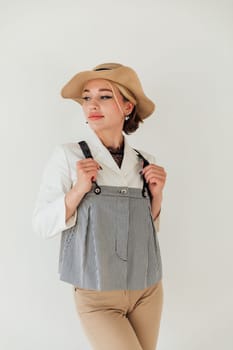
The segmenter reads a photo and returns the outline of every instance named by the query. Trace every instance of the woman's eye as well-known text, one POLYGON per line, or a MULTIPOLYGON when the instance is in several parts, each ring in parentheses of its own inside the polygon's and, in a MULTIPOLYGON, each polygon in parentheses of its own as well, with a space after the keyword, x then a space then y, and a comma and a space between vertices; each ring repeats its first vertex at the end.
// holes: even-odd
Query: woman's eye
POLYGON ((90 97, 86 96, 82 97, 83 100, 88 101, 90 97))
POLYGON ((100 97, 102 98, 100 99, 111 99, 112 97, 113 96, 105 95, 100 97))
MULTIPOLYGON (((100 96, 100 99, 105 100, 110 99, 113 97, 108 95, 102 95, 104 96, 100 96)), ((85 101, 90 101, 91 99, 91 97, 89 96, 85 96, 81 98, 85 101)))

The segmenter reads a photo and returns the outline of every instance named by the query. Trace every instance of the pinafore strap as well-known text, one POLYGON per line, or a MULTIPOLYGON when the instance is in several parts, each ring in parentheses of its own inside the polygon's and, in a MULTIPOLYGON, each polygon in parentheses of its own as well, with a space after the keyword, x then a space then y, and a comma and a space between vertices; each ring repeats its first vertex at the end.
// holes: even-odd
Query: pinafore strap
MULTIPOLYGON (((85 157, 86 158, 93 158, 92 154, 88 145, 86 142, 87 141, 81 141, 79 142, 78 142, 85 157)), ((152 198, 151 193, 149 189, 148 183, 147 183, 145 178, 144 175, 142 175, 143 179, 143 184, 142 193, 143 197, 146 197, 146 191, 149 195, 151 200, 152 198)), ((148 162, 148 161, 138 150, 134 149, 137 153, 137 156, 141 159, 143 160, 143 168, 151 163, 148 162)), ((96 181, 92 181, 95 185, 94 193, 99 194, 101 193, 101 189, 99 185, 98 185, 96 181)))

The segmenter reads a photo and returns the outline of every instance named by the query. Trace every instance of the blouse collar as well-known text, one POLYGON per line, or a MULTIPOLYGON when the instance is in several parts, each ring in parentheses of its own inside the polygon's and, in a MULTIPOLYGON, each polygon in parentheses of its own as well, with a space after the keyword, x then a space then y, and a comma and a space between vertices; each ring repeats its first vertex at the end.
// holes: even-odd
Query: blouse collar
POLYGON ((91 129, 89 129, 89 134, 86 138, 87 143, 90 147, 93 157, 93 158, 101 163, 101 165, 105 165, 113 170, 118 173, 126 174, 130 171, 132 171, 138 163, 138 158, 137 154, 133 148, 129 144, 127 139, 125 135, 123 135, 124 139, 124 153, 122 163, 120 168, 116 163, 111 154, 109 150, 102 142, 95 132, 91 129))

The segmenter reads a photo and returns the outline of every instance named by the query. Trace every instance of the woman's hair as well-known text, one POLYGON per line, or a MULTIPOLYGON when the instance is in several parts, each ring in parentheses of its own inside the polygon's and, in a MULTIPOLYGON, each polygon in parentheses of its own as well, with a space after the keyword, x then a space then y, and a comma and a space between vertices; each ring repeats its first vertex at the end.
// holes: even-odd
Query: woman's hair
MULTIPOLYGON (((129 117, 128 119, 124 121, 123 130, 126 134, 131 134, 137 130, 139 126, 139 123, 143 123, 144 122, 137 113, 136 107, 135 105, 131 113, 128 117, 129 117)), ((123 95, 122 94, 124 101, 130 101, 123 95)))
POLYGON ((118 89, 125 102, 130 102, 134 103, 134 107, 132 111, 128 116, 128 119, 125 120, 123 126, 123 131, 127 134, 131 134, 137 130, 139 126, 139 123, 143 123, 144 121, 145 120, 141 119, 137 112, 137 108, 135 104, 136 100, 132 93, 127 89, 119 84, 114 82, 113 85, 115 85, 118 89))

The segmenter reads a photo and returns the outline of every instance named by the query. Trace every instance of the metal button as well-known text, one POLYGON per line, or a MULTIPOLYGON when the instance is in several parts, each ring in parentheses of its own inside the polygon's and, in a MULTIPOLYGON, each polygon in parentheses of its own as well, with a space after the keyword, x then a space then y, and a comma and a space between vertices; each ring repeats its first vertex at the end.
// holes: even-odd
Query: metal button
POLYGON ((127 193, 127 189, 121 189, 120 192, 121 193, 123 194, 127 193))
POLYGON ((98 187, 96 188, 95 188, 94 192, 97 194, 99 194, 101 191, 99 187, 98 187))

